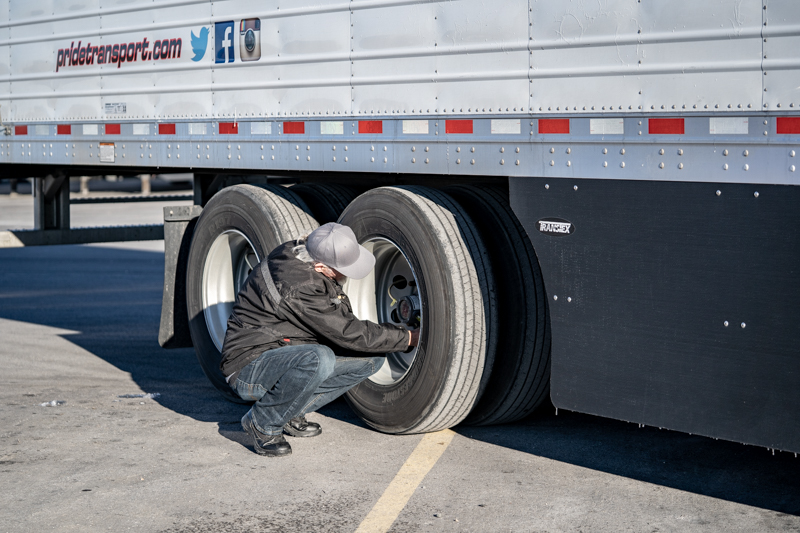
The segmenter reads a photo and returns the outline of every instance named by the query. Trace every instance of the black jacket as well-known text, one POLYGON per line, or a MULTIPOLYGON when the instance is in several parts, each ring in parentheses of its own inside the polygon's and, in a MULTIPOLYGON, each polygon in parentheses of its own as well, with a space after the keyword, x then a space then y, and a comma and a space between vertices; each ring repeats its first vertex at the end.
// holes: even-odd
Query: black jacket
POLYGON ((350 302, 339 283, 315 271, 312 263, 303 262, 296 257, 293 250, 298 243, 291 241, 279 246, 251 272, 238 294, 227 326, 220 367, 230 383, 234 382, 240 370, 257 358, 265 351, 287 345, 302 344, 329 344, 354 352, 387 353, 406 350, 408 344, 408 332, 401 327, 390 324, 379 324, 357 318, 353 313, 350 302))

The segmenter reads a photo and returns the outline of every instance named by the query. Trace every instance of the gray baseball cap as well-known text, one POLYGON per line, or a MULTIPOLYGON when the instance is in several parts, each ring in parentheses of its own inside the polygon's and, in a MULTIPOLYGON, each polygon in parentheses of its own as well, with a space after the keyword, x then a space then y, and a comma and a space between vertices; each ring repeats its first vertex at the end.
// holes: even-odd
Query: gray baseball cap
POLYGON ((363 279, 371 272, 375 264, 375 258, 369 251, 359 244, 353 231, 347 226, 331 222, 321 226, 308 235, 306 242, 306 249, 313 260, 324 264, 350 278, 357 279, 363 279))

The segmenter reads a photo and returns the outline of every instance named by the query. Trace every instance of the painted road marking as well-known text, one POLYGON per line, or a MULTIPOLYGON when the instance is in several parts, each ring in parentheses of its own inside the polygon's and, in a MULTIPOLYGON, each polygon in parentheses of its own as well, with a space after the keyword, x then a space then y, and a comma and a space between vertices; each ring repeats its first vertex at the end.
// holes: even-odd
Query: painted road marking
POLYGON ((404 508, 416 489, 444 452, 456 434, 451 429, 438 432, 426 434, 400 469, 381 497, 370 512, 357 529, 355 533, 386 533, 404 508))

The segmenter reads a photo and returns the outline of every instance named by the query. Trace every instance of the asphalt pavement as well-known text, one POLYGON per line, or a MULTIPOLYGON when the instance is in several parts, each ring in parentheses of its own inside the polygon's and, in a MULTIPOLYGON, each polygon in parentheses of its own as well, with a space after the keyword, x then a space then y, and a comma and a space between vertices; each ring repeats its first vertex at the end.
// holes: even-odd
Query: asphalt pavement
MULTIPOLYGON (((291 440, 293 455, 275 460, 254 455, 239 422, 247 407, 226 402, 207 381, 190 349, 162 350, 157 343, 163 276, 163 242, 0 249, 0 531, 355 532, 407 466, 424 436, 390 436, 368 429, 341 400, 308 417, 323 426, 322 436, 291 440)), ((790 453, 772 453, 765 449, 568 412, 547 409, 520 423, 490 427, 460 427, 419 484, 412 488, 389 532, 691 531, 800 531, 800 460, 790 453)), ((159 204, 117 204, 100 211, 74 211, 92 225, 106 224, 110 212, 130 223, 151 223, 161 215, 159 204)), ((0 195, 0 230, 24 222, 30 197, 0 195)))

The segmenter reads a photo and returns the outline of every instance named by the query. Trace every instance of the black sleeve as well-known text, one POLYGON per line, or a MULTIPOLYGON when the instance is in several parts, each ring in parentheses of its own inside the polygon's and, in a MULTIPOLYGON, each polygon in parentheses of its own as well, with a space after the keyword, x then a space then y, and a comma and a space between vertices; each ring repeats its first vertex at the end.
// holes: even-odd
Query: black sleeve
POLYGON ((390 324, 378 324, 365 320, 359 320, 344 303, 334 301, 321 285, 308 285, 299 288, 295 297, 289 299, 287 303, 294 315, 307 327, 317 335, 340 347, 359 352, 376 353, 386 353, 404 351, 408 346, 409 336, 408 331, 401 327, 390 324))

